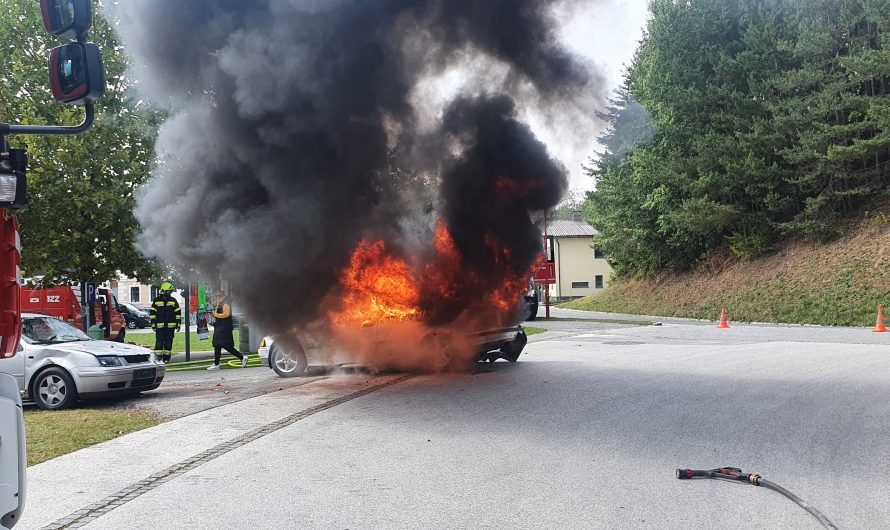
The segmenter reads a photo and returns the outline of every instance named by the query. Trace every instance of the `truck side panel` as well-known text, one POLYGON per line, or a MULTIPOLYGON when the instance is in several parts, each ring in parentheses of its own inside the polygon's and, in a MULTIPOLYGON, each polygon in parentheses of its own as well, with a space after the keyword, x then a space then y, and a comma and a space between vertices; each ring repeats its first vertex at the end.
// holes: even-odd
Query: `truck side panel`
POLYGON ((64 321, 80 328, 81 320, 81 314, 79 305, 70 287, 54 287, 42 289, 23 289, 22 311, 43 313, 64 321))

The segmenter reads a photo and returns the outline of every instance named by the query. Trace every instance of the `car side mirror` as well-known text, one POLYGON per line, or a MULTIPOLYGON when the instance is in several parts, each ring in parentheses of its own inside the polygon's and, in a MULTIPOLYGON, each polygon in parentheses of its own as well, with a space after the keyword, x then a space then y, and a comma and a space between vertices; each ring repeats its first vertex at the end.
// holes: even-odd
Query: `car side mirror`
POLYGON ((94 43, 72 43, 52 49, 50 54, 49 63, 50 86, 55 99, 71 105, 90 104, 101 98, 105 91, 105 79, 100 50, 94 43))
POLYGON ((41 0, 41 10, 45 27, 47 31, 62 38, 71 39, 77 39, 87 31, 92 26, 92 13, 90 0, 41 0))

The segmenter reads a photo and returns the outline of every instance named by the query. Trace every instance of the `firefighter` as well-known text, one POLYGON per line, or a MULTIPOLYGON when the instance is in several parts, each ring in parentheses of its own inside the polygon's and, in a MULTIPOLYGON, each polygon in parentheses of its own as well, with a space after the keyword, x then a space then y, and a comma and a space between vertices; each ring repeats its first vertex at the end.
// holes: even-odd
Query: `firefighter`
POLYGON ((166 363, 170 362, 172 353, 172 346, 174 335, 181 325, 182 320, 181 309, 176 299, 172 298, 173 286, 170 282, 165 282, 161 285, 158 296, 154 300, 150 309, 150 323, 156 334, 155 351, 162 362, 166 363))

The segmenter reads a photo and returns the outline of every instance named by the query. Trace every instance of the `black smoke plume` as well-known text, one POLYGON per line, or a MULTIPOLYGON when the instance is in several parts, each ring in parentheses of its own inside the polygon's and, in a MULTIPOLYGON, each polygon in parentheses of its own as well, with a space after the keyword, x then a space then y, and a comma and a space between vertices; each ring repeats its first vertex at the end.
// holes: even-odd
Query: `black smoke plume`
POLYGON ((432 236, 432 222, 414 207, 424 192, 416 182, 431 182, 440 189, 431 202, 477 280, 446 301, 424 300, 431 321, 442 324, 457 317, 475 292, 496 286, 505 272, 522 274, 540 253, 541 238, 530 214, 555 206, 566 189, 566 173, 520 119, 522 108, 556 109, 587 91, 599 90, 597 78, 560 47, 551 13, 557 0, 128 0, 106 7, 132 59, 141 95, 170 114, 159 135, 156 175, 143 191, 136 214, 143 227, 144 252, 206 277, 228 279, 238 302, 268 332, 317 319, 321 300, 337 286, 339 273, 362 238, 383 239, 406 254, 419 252, 411 246, 432 236), (429 108, 419 99, 417 86, 458 66, 474 81, 429 121, 429 108), (498 264, 495 254, 511 256, 508 264, 498 264), (495 253, 491 241, 503 248, 495 253))

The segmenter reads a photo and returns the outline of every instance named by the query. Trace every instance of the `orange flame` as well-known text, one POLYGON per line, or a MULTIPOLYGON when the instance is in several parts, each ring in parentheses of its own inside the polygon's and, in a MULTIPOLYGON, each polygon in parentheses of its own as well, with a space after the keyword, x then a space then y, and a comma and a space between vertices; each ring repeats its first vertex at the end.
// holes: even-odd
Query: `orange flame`
MULTIPOLYGON (((340 283, 343 292, 328 314, 332 322, 350 328, 371 326, 376 324, 409 320, 421 321, 424 315, 421 306, 421 285, 426 296, 432 295, 443 303, 451 303, 471 286, 480 284, 476 273, 463 267, 463 258, 445 223, 439 219, 431 244, 432 258, 423 264, 419 257, 413 264, 392 254, 383 241, 362 240, 352 254, 349 266, 341 272, 340 283)), ((499 285, 486 292, 480 292, 477 298, 469 303, 474 314, 503 317, 513 314, 518 307, 518 302, 528 286, 531 270, 526 274, 518 276, 506 273, 499 285)), ((497 264, 506 266, 511 258, 509 252, 494 236, 486 235, 485 241, 497 264)))
POLYGON ((341 300, 342 309, 331 313, 331 318, 338 323, 358 323, 363 326, 383 321, 399 321, 411 318, 415 318, 419 315, 418 302, 419 296, 418 283, 406 262, 388 254, 383 241, 370 242, 364 239, 353 252, 349 267, 343 273, 340 281, 345 293, 341 300))
POLYGON ((453 300, 457 295, 460 286, 459 282, 462 275, 461 266, 462 258, 448 229, 444 222, 440 219, 437 223, 435 234, 433 241, 434 260, 425 266, 423 277, 424 283, 443 300, 453 300))
POLYGON ((497 286, 491 286, 481 280, 480 273, 466 268, 464 259, 445 223, 440 220, 437 224, 429 251, 409 258, 400 257, 382 241, 363 240, 354 249, 349 264, 340 274, 340 291, 330 293, 326 303, 329 329, 340 350, 351 360, 387 368, 430 370, 439 371, 450 366, 442 359, 452 359, 459 364, 473 359, 477 351, 469 332, 492 328, 513 323, 531 271, 519 276, 509 273, 509 253, 493 235, 484 239, 497 265, 506 272, 497 286), (465 310, 449 323, 441 325, 428 324, 423 310, 436 311, 437 304, 456 304, 465 310), (471 292, 473 298, 460 305, 458 298, 467 295, 471 292))

